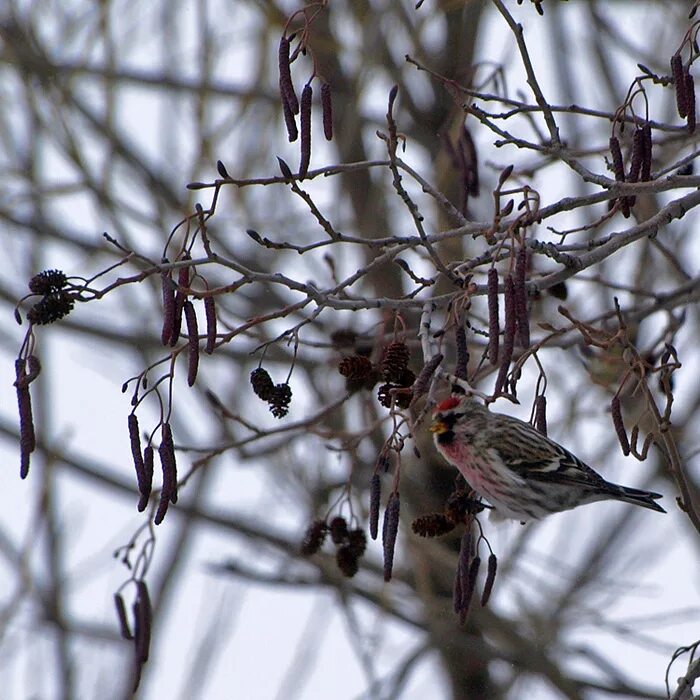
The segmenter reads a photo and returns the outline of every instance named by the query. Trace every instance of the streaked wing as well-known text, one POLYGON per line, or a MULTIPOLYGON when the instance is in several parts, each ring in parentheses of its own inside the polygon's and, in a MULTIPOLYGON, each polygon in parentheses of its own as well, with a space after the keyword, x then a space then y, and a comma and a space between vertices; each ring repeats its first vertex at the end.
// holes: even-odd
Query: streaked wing
POLYGON ((527 472, 528 477, 552 483, 605 484, 604 479, 591 468, 559 444, 541 434, 530 424, 508 416, 498 416, 499 429, 496 433, 499 437, 491 441, 490 447, 496 449, 502 456, 504 462, 516 472, 527 472))

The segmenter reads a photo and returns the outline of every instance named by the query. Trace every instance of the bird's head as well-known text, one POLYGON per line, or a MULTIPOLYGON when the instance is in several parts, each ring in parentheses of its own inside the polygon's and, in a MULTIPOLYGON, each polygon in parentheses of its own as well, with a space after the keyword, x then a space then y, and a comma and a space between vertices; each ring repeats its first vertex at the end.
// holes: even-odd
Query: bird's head
POLYGON ((439 445, 449 444, 454 438, 456 433, 469 437, 478 431, 487 410, 470 397, 453 394, 438 404, 433 411, 433 419, 429 429, 433 433, 435 441, 439 445))

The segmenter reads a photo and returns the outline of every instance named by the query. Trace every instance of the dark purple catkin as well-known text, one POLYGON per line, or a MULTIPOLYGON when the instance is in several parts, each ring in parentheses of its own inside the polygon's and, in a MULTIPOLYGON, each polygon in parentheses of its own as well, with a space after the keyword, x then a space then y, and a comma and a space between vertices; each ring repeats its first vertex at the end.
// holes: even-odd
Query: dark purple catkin
POLYGON ((675 88, 677 108, 680 117, 685 119, 688 114, 688 105, 687 86, 683 64, 680 54, 674 54, 670 61, 673 80, 675 88))
POLYGON ((461 615, 464 607, 465 595, 467 593, 469 584, 469 575, 472 553, 473 538, 468 527, 463 534, 460 543, 460 548, 453 589, 453 609, 455 613, 461 615))
POLYGON ((391 580, 393 569, 393 564, 396 540, 398 532, 400 509, 400 497, 398 492, 392 492, 386 507, 384 518, 383 527, 384 581, 387 582, 391 580))
MULTIPOLYGON (((144 450, 143 460, 144 472, 144 483, 139 502, 137 507, 139 512, 143 512, 146 508, 149 501, 152 488, 152 484, 154 468, 154 448, 149 444, 144 450)), ((167 508, 167 498, 166 500, 166 510, 167 508)))
POLYGON ((287 101, 283 99, 283 113, 288 136, 288 140, 290 143, 296 141, 298 137, 298 130, 295 117, 287 101))
POLYGON ((444 358, 443 354, 439 353, 431 358, 424 366, 413 385, 413 400, 414 400, 426 393, 428 389, 433 376, 437 368, 444 358))
POLYGON ((617 181, 624 182, 625 180, 624 165, 619 140, 616 136, 611 136, 609 142, 611 154, 614 174, 617 181))
POLYGON ((312 86, 308 82, 304 87, 301 95, 300 118, 300 129, 301 137, 300 146, 301 156, 299 170, 299 177, 302 178, 306 176, 310 162, 311 150, 311 118, 312 96, 312 86))
POLYGON ((24 359, 20 358, 15 361, 16 379, 15 383, 17 396, 20 425, 20 476, 23 480, 28 474, 30 459, 30 454, 36 449, 36 440, 32 412, 30 391, 29 391, 24 359))
POLYGON ((495 554, 491 553, 488 559, 486 581, 485 579, 484 587, 481 598, 481 605, 482 607, 486 606, 490 598, 494 583, 497 571, 497 558, 495 554))
POLYGON ((481 558, 477 555, 472 559, 468 569, 466 582, 462 581, 462 599, 460 613, 460 623, 463 625, 467 618, 475 589, 478 575, 481 563, 481 558))
POLYGON ((652 152, 652 130, 650 125, 647 122, 642 128, 643 141, 644 149, 641 170, 641 181, 646 182, 651 180, 652 152))
POLYGON ((321 89, 321 99, 323 122, 324 135, 327 141, 332 140, 333 132, 333 123, 332 100, 331 91, 329 83, 323 82, 321 89))
POLYGON ((204 303, 206 323, 206 335, 207 341, 205 347, 205 352, 208 354, 212 354, 215 348, 217 337, 217 322, 216 307, 214 297, 210 296, 204 297, 204 303))
POLYGON ((611 411, 614 427, 624 455, 626 456, 630 454, 630 446, 623 421, 619 396, 615 395, 611 402, 611 411))
POLYGON ((299 103, 293 85, 290 66, 290 42, 287 37, 282 36, 280 41, 278 53, 279 77, 279 84, 282 101, 287 103, 293 114, 299 114, 299 103))
POLYGON ((133 635, 130 629, 126 612, 125 604, 123 598, 119 593, 114 593, 114 600, 121 635, 123 639, 131 640, 133 639, 133 635))
POLYGON ((696 101, 695 96, 694 81, 691 74, 688 72, 685 77, 687 102, 687 119, 688 133, 694 133, 696 126, 696 101))
POLYGON ((378 527, 381 491, 381 480, 379 474, 373 474, 370 483, 369 527, 370 535, 373 540, 376 540, 378 535, 378 527))
POLYGON ((470 357, 467 344, 466 331, 463 325, 459 324, 455 328, 456 358, 455 370, 454 374, 458 379, 467 380, 468 376, 468 366, 470 357))
POLYGON ((137 480, 140 494, 144 495, 145 480, 145 471, 142 452, 141 450, 140 433, 137 415, 131 412, 128 417, 128 426, 130 441, 131 451, 137 477, 137 480))
POLYGON ((522 248, 517 252, 514 279, 515 303, 515 312, 517 323, 517 332, 518 344, 524 348, 528 348, 530 344, 529 317, 528 310, 528 297, 526 285, 526 279, 528 264, 528 254, 526 248, 522 248))
POLYGON ((627 181, 632 182, 636 182, 639 180, 645 151, 645 140, 643 128, 637 128, 634 133, 630 169, 627 181))
POLYGON ((186 301, 184 305, 184 312, 188 335, 188 371, 187 382, 189 386, 193 386, 196 380, 198 370, 199 358, 199 339, 197 318, 195 309, 191 301, 186 301))
MULTIPOLYGON (((178 269, 178 289, 175 294, 174 305, 173 324, 169 343, 171 347, 175 346, 178 341, 180 336, 184 307, 187 300, 187 293, 181 290, 189 288, 190 284, 190 270, 189 265, 178 269)), ((183 259, 188 260, 190 255, 184 254, 183 259)))
POLYGON ((142 579, 136 582, 137 590, 137 599, 134 608, 134 614, 136 621, 136 628, 138 632, 135 639, 136 655, 139 662, 144 663, 148 660, 149 656, 152 622, 152 610, 149 593, 146 584, 142 579))
POLYGON ((503 346, 500 360, 501 364, 494 388, 495 395, 502 391, 505 384, 510 363, 513 353, 515 338, 516 327, 515 302, 515 290, 512 275, 508 274, 505 279, 504 286, 504 296, 505 318, 503 346))
POLYGON ((171 427, 169 423, 164 423, 162 429, 162 437, 161 444, 159 448, 159 455, 161 462, 163 473, 163 491, 167 493, 169 499, 174 505, 177 501, 177 472, 174 446, 171 427))
POLYGON ((489 336, 488 347, 488 358, 490 363, 494 366, 498 364, 500 326, 499 325, 498 272, 494 267, 488 270, 487 285, 488 313, 489 336))
POLYGON ((547 436, 546 405, 546 397, 543 395, 538 395, 535 401, 535 428, 544 435, 547 436))
MULTIPOLYGON (((163 345, 169 345, 172 336, 175 314, 175 295, 170 273, 169 271, 163 271, 161 275, 163 310, 163 324, 162 328, 161 341, 163 345)), ((162 262, 167 263, 167 258, 164 258, 162 262)))

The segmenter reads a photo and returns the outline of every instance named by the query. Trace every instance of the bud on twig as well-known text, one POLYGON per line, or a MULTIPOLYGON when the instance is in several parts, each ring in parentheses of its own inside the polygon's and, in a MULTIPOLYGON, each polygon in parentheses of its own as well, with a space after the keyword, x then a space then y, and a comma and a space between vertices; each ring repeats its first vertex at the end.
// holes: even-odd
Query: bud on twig
POLYGON ((642 129, 644 150, 641 171, 641 181, 646 182, 651 180, 652 152, 652 133, 651 126, 646 122, 642 129))
POLYGON ((132 640, 133 636, 128 621, 125 604, 123 598, 119 593, 115 593, 114 596, 115 607, 120 628, 120 632, 123 639, 132 640))
MULTIPOLYGON (((161 340, 162 344, 166 346, 170 344, 171 336, 172 336, 175 316, 175 295, 170 273, 169 271, 162 271, 161 276, 163 311, 163 322, 161 340)), ((167 258, 164 258, 162 262, 167 263, 167 258)))
POLYGON ((519 345, 524 348, 528 348, 530 344, 529 315, 528 310, 528 296, 526 286, 526 279, 528 263, 528 254, 526 248, 522 248, 517 252, 514 283, 515 295, 515 313, 517 321, 517 332, 519 345))
POLYGON ((413 399, 414 401, 428 391, 431 380, 437 368, 444 358, 443 354, 439 353, 431 358, 424 366, 413 385, 413 399))

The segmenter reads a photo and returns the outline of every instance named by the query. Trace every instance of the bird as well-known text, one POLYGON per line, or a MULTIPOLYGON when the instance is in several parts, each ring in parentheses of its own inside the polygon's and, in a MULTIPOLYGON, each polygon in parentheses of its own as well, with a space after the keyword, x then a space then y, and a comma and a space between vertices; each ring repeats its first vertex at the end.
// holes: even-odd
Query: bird
POLYGON ((435 407, 430 428, 438 452, 451 464, 459 470, 471 488, 481 497, 490 503, 496 515, 525 522, 601 500, 612 499, 644 507, 662 513, 666 512, 656 501, 662 494, 619 485, 606 481, 593 469, 561 445, 541 433, 528 423, 511 416, 492 411, 469 396, 453 394, 435 407))

